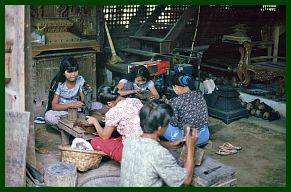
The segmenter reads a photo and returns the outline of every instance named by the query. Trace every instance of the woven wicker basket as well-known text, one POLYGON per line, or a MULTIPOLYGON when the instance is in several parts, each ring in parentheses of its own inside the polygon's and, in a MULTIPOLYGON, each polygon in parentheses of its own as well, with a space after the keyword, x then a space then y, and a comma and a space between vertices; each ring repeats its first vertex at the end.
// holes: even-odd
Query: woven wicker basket
POLYGON ((99 167, 101 160, 104 155, 107 155, 103 152, 99 151, 88 151, 84 150, 72 149, 70 145, 59 145, 58 147, 61 151, 61 157, 63 162, 65 162, 70 163, 75 165, 79 171, 86 171, 89 169, 95 169, 99 167))

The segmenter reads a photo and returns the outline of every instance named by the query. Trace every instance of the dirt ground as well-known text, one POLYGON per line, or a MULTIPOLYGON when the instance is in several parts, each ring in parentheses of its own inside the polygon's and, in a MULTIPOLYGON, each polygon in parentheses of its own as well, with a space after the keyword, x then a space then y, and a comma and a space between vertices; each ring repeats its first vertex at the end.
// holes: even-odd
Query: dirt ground
MULTIPOLYGON (((236 169, 237 187, 256 187, 258 186, 265 187, 286 186, 286 127, 285 120, 270 122, 254 117, 248 117, 233 122, 228 125, 224 124, 220 119, 209 118, 209 125, 211 136, 209 144, 204 147, 207 155, 225 164, 232 166, 236 169), (226 156, 222 156, 215 154, 219 146, 225 142, 229 142, 234 145, 238 145, 243 148, 236 154, 226 156)), ((60 161, 60 153, 57 147, 61 142, 60 132, 44 125, 36 125, 35 128, 37 153, 37 168, 43 173, 43 167, 47 164, 60 161)), ((86 173, 78 173, 78 179, 79 183, 91 176, 94 175, 107 172, 110 175, 118 175, 120 171, 118 163, 108 160, 104 160, 98 169, 89 171, 86 173)))
POLYGON ((254 117, 249 117, 238 120, 228 125, 225 124, 221 121, 210 117, 209 125, 211 134, 212 148, 207 150, 208 155, 226 164, 235 167, 237 171, 237 186, 250 187, 255 187, 260 186, 265 187, 286 186, 286 136, 284 132, 286 128, 285 120, 270 122, 254 117), (236 154, 227 156, 220 156, 215 154, 219 146, 225 142, 229 142, 235 145, 239 145, 243 149, 236 154))

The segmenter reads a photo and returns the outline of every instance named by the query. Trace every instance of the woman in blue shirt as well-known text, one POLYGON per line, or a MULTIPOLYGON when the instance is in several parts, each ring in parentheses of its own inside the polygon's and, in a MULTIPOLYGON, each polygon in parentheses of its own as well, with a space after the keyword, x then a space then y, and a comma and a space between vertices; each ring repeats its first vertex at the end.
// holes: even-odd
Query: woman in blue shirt
POLYGON ((144 66, 142 65, 138 65, 140 66, 135 66, 132 71, 128 74, 128 78, 126 79, 121 79, 117 85, 118 91, 119 94, 124 97, 137 97, 136 94, 143 93, 150 91, 152 95, 151 99, 159 99, 159 94, 156 89, 154 85, 154 83, 150 78, 148 69, 144 66))
MULTIPOLYGON (((48 101, 48 106, 47 111, 45 114, 45 120, 47 124, 54 125, 58 124, 59 117, 68 114, 67 110, 70 108, 81 108, 84 104, 84 99, 83 86, 85 81, 83 77, 78 74, 79 66, 75 58, 71 57, 67 57, 62 60, 60 65, 60 69, 58 73, 53 80, 57 85, 57 87, 54 93, 52 101, 48 101)), ((102 108, 102 104, 97 102, 92 102, 91 109, 98 109, 102 108)))

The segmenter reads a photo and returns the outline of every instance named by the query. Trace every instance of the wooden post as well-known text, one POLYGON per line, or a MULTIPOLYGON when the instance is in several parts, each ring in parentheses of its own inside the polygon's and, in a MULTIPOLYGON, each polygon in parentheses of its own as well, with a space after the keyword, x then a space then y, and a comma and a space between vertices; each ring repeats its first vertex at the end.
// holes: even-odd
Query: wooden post
POLYGON ((31 35, 30 14, 30 6, 26 4, 25 9, 25 30, 24 47, 25 55, 24 53, 25 77, 25 111, 29 111, 31 113, 30 118, 29 134, 27 146, 27 162, 36 167, 35 143, 35 130, 33 121, 34 121, 35 116, 35 111, 33 103, 34 91, 35 83, 33 80, 34 76, 33 75, 33 70, 31 54, 31 35))
POLYGON ((110 85, 112 82, 112 72, 108 69, 106 67, 105 71, 106 69, 106 75, 107 81, 110 85))
POLYGON ((274 42, 273 53, 273 63, 277 63, 278 49, 279 42, 279 38, 280 32, 279 34, 280 30, 280 26, 279 25, 275 25, 274 27, 273 38, 274 42))
POLYGON ((57 162, 59 163, 51 164, 47 165, 44 169, 44 179, 45 183, 47 186, 62 187, 74 187, 76 186, 77 178, 77 171, 75 166, 71 164, 62 162, 57 162))
POLYGON ((25 111, 25 71, 24 42, 25 20, 24 21, 25 15, 25 6, 23 5, 15 6, 17 5, 5 5, 5 42, 7 46, 10 50, 10 58, 9 65, 10 71, 9 76, 10 79, 9 83, 5 84, 5 111, 25 111))
POLYGON ((63 130, 61 130, 61 141, 63 145, 70 144, 70 135, 66 132, 63 130))

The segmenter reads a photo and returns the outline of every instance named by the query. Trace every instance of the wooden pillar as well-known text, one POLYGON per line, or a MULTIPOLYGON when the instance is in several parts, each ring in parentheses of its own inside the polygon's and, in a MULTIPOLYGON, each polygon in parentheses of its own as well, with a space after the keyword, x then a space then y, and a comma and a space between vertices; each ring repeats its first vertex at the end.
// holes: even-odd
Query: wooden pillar
MULTIPOLYGON (((24 146, 25 150, 21 152, 27 152, 26 158, 31 165, 35 165, 34 136, 34 131, 32 121, 31 109, 25 108, 30 105, 27 103, 28 99, 26 90, 29 85, 30 74, 26 74, 29 65, 30 51, 30 26, 29 7, 22 5, 5 5, 5 43, 8 51, 5 59, 6 63, 5 62, 6 69, 9 69, 6 74, 10 80, 5 82, 5 113, 16 113, 27 114, 26 116, 31 117, 26 119, 21 119, 20 115, 15 117, 14 121, 9 121, 5 118, 5 133, 9 127, 14 130, 8 130, 16 133, 21 132, 20 136, 24 138, 25 136, 25 131, 22 126, 11 126, 17 122, 21 122, 21 125, 28 125, 29 133, 29 138, 24 141, 23 139, 16 139, 14 144, 15 146, 19 145, 24 146)), ((13 177, 22 177, 24 173, 19 170, 19 172, 11 172, 8 169, 9 174, 14 174, 13 177)), ((26 167, 26 159, 14 167, 26 167)), ((5 135, 5 141, 9 141, 13 139, 13 135, 5 135)), ((17 154, 17 151, 13 152, 17 154)))
POLYGON ((278 57, 277 59, 278 53, 279 37, 280 36, 279 31, 280 33, 280 27, 279 25, 275 25, 274 27, 273 38, 274 42, 273 53, 273 63, 277 63, 278 57))
POLYGON ((70 134, 63 130, 61 130, 61 139, 62 145, 66 145, 70 144, 70 134))
POLYGON ((29 111, 31 113, 30 117, 30 121, 29 134, 27 146, 27 162, 31 165, 35 167, 36 167, 35 143, 35 132, 34 125, 33 121, 35 117, 34 115, 33 100, 33 88, 35 87, 33 79, 33 68, 32 64, 31 47, 31 35, 30 14, 30 6, 25 6, 25 28, 24 35, 25 33, 24 44, 24 49, 25 55, 24 53, 25 83, 25 111, 29 111))
POLYGON ((104 24, 104 15, 103 10, 104 6, 96 6, 96 39, 100 47, 100 53, 99 51, 96 55, 96 90, 98 90, 98 87, 104 83, 106 77, 105 68, 106 61, 105 58, 104 50, 105 36, 104 31, 105 33, 104 24))
POLYGON ((10 70, 9 69, 9 74, 11 79, 5 86, 5 111, 20 111, 24 112, 25 110, 25 68, 24 62, 25 64, 24 55, 24 27, 25 23, 24 18, 25 18, 24 14, 24 10, 25 6, 7 5, 5 7, 5 45, 10 44, 11 46, 10 60, 7 60, 6 64, 10 70))

